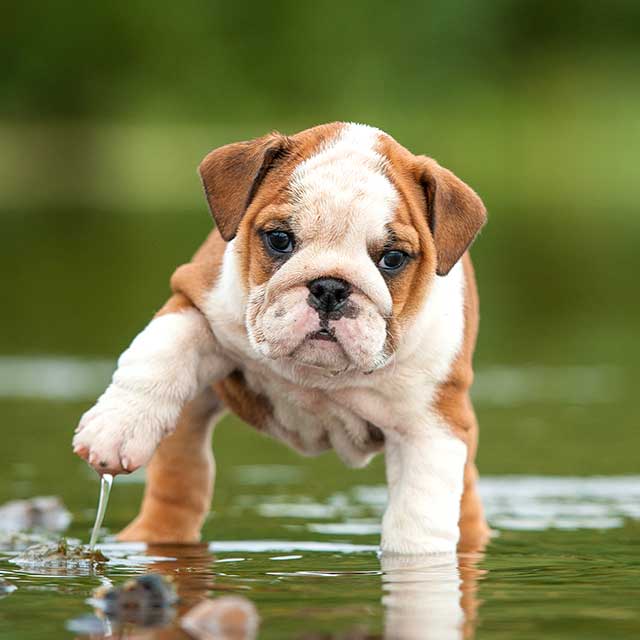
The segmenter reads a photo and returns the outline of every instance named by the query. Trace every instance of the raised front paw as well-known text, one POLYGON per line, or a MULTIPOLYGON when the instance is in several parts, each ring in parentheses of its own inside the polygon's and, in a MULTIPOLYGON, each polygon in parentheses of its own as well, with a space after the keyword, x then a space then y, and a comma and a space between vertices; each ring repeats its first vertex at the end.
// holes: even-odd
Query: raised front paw
POLYGON ((174 424, 178 412, 161 403, 146 401, 131 394, 122 393, 110 388, 100 399, 97 404, 82 416, 73 439, 73 451, 84 459, 100 474, 109 473, 114 475, 131 472, 144 465, 149 461, 160 441, 169 431, 168 426, 174 424))

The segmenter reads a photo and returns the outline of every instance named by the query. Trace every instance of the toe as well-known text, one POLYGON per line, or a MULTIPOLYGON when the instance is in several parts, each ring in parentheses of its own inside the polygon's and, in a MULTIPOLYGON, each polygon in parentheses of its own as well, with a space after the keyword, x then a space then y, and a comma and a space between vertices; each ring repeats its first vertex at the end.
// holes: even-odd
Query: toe
POLYGON ((88 458, 89 452, 89 448, 83 445, 79 444, 74 444, 73 447, 73 452, 79 456, 80 457, 86 460, 88 458))
POLYGON ((117 454, 109 454, 92 449, 88 458, 88 462, 99 475, 107 474, 116 475, 128 472, 122 468, 119 456, 117 454))

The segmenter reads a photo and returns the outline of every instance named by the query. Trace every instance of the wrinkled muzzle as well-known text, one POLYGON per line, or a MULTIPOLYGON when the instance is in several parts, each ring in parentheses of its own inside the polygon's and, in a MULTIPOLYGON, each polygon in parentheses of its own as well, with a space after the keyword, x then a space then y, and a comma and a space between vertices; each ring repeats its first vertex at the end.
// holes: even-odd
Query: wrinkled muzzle
POLYGON ((263 356, 270 359, 292 359, 302 364, 322 368, 332 373, 351 370, 366 372, 379 368, 388 360, 387 345, 387 323, 375 304, 359 290, 351 290, 347 298, 338 304, 326 299, 322 291, 314 296, 309 286, 295 285, 284 290, 270 291, 268 286, 257 288, 250 296, 247 311, 247 326, 250 339, 255 349, 263 356))

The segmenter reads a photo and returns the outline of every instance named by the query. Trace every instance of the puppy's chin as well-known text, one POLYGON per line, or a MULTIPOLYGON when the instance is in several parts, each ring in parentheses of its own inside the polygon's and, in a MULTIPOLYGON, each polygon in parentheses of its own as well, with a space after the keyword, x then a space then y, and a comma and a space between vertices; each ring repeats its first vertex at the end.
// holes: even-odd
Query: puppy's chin
POLYGON ((337 373, 347 370, 352 364, 341 345, 336 341, 331 341, 317 337, 313 334, 303 341, 292 353, 289 358, 300 364, 326 370, 331 373, 337 373))

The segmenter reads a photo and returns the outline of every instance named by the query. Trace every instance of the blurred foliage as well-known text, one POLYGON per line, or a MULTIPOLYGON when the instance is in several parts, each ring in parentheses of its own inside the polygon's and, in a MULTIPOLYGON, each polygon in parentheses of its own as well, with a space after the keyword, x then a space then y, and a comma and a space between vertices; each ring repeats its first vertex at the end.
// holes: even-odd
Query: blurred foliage
POLYGON ((411 149, 433 155, 469 181, 486 198, 493 213, 535 199, 541 211, 567 210, 567 215, 631 209, 640 195, 635 166, 640 136, 640 87, 638 83, 640 4, 631 0, 596 1, 466 0, 315 2, 232 3, 202 0, 80 4, 67 0, 45 3, 29 1, 5 5, 0 26, 0 81, 3 91, 0 112, 0 212, 13 207, 28 210, 53 204, 138 210, 169 210, 199 204, 199 189, 194 170, 203 153, 220 144, 257 135, 275 128, 290 132, 331 120, 363 121, 384 128, 411 149))
POLYGON ((640 51, 637 41, 640 5, 632 0, 601 2, 594 0, 494 0, 486 3, 467 0, 410 0, 393 3, 377 0, 301 2, 282 0, 263 3, 199 0, 146 2, 82 3, 60 0, 51 3, 27 2, 5 4, 0 35, 1 79, 4 92, 1 109, 6 118, 112 118, 145 116, 154 118, 238 121, 253 120, 329 120, 408 109, 412 114, 442 103, 462 106, 485 94, 536 91, 536 78, 542 73, 566 80, 592 67, 601 73, 619 74, 621 64, 630 71, 638 66, 640 51))

